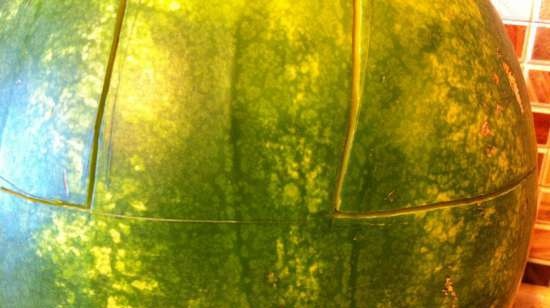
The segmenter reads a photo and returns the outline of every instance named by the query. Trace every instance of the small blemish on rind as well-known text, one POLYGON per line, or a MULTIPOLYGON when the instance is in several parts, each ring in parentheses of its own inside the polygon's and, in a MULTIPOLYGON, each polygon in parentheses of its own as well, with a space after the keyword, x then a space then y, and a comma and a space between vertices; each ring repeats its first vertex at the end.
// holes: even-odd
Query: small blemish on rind
POLYGON ((502 65, 505 71, 507 78, 512 89, 515 95, 516 100, 520 108, 521 113, 523 114, 524 112, 524 108, 522 104, 521 98, 517 82, 511 70, 509 65, 503 61, 502 65))
POLYGON ((486 137, 488 137, 493 135, 493 133, 490 127, 488 120, 486 119, 483 123, 480 132, 481 136, 486 137))
POLYGON ((451 303, 450 307, 454 308, 457 307, 458 296, 454 288, 453 282, 451 278, 450 277, 446 277, 444 287, 444 289, 442 290, 446 297, 451 297, 451 303))

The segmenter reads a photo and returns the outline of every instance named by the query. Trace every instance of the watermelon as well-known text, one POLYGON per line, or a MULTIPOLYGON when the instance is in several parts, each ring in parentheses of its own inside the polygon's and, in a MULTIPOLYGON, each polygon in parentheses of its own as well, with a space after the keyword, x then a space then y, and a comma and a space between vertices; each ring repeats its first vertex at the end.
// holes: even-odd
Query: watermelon
POLYGON ((242 0, 127 0, 45 1, 8 0, 0 2, 0 268, 0 307, 504 307, 510 305, 522 274, 536 210, 535 145, 532 120, 522 74, 502 25, 488 0, 457 1, 287 0, 246 1, 242 0))

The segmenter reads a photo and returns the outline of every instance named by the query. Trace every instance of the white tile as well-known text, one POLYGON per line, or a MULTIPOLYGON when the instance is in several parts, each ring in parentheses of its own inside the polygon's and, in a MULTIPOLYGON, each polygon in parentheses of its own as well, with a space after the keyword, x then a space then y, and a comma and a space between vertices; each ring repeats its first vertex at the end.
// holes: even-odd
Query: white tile
POLYGON ((531 13, 533 2, 532 0, 491 0, 491 1, 503 19, 514 20, 529 20, 531 16, 531 13))

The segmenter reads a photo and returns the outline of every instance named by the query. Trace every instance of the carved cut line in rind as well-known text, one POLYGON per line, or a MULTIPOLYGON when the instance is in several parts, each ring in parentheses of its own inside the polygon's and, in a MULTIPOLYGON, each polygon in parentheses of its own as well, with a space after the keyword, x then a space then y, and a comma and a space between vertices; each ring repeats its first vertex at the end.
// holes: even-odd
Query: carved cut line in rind
POLYGON ((95 177, 99 144, 99 138, 106 99, 108 92, 113 69, 123 21, 127 4, 127 0, 121 0, 115 24, 113 40, 105 75, 102 92, 98 106, 94 130, 92 145, 92 149, 90 157, 87 196, 85 204, 67 202, 66 200, 44 198, 20 191, 0 186, 0 191, 31 202, 55 206, 71 208, 81 208, 90 209, 92 202, 95 183, 95 177))
MULTIPOLYGON (((339 212, 334 213, 331 218, 337 221, 360 221, 368 223, 370 219, 401 216, 452 208, 470 206, 474 204, 481 206, 483 202, 494 200, 519 188, 534 175, 535 171, 534 169, 514 183, 498 191, 488 194, 476 197, 421 206, 413 208, 365 213, 352 214, 339 212)), ((50 201, 32 197, 0 187, 1 191, 30 202, 66 208, 79 211, 85 211, 98 216, 154 222, 175 223, 196 223, 219 224, 263 224, 267 225, 280 224, 307 224, 307 221, 295 221, 257 220, 210 220, 188 219, 172 219, 123 215, 98 212, 94 212, 89 209, 83 209, 79 206, 58 201, 50 201)))
MULTIPOLYGON (((336 180, 336 188, 334 194, 334 208, 335 212, 339 212, 341 205, 341 196, 344 184, 346 172, 348 167, 352 148, 356 129, 361 102, 361 80, 362 56, 361 52, 362 46, 361 42, 362 36, 362 0, 354 0, 353 15, 352 46, 352 95, 351 99, 348 124, 342 157, 336 180)), ((368 48, 366 52, 368 53, 368 48)))
POLYGON ((533 169, 518 180, 508 185, 497 191, 490 193, 474 197, 436 203, 432 204, 416 206, 416 207, 382 211, 378 211, 362 213, 353 213, 337 212, 333 214, 333 218, 339 220, 364 220, 376 218, 392 217, 425 212, 443 209, 467 206, 478 203, 479 205, 483 202, 493 200, 506 194, 520 187, 537 171, 533 169))
POLYGON ((55 200, 45 199, 35 196, 10 189, 0 186, 0 191, 16 197, 30 202, 53 206, 70 208, 82 210, 82 204, 77 204, 69 203, 62 200, 55 200))
MULTIPOLYGON (((501 61, 495 55, 499 49, 490 39, 501 35, 491 24, 499 22, 474 3, 470 3, 459 9, 443 2, 423 5, 396 6, 383 1, 369 2, 373 9, 363 8, 365 19, 373 29, 368 64, 363 72, 362 103, 352 149, 341 193, 341 203, 337 212, 356 213, 380 212, 467 198, 497 191, 532 169, 531 142, 524 137, 531 135, 526 116, 516 109, 515 95, 508 85, 501 61), (433 4, 447 13, 433 14, 433 4), (401 32, 396 36, 392 36, 393 31, 401 32), (488 38, 479 41, 480 36, 488 38)), ((509 51, 500 46, 510 63, 514 64, 509 51)), ((516 65, 510 65, 517 74, 516 65)))
POLYGON ((111 79, 116 58, 118 48, 125 14, 127 6, 127 0, 121 0, 117 14, 112 45, 107 66, 103 87, 97 111, 96 120, 94 128, 92 146, 92 150, 90 156, 88 187, 86 203, 86 208, 91 208, 92 206, 94 189, 96 180, 97 164, 99 148, 99 141, 102 125, 103 117, 105 110, 106 102, 111 82, 111 79))
MULTIPOLYGON (((82 194, 83 200, 71 201, 69 196, 70 192, 67 177, 67 169, 63 169, 63 176, 64 192, 67 197, 45 196, 32 192, 32 189, 22 188, 4 177, 0 176, 0 181, 4 182, 4 186, 0 185, 0 191, 19 198, 26 200, 30 202, 50 205, 67 208, 87 209, 89 206, 90 193, 88 188, 91 180, 90 178, 90 174, 86 175, 82 178, 83 186, 82 194), (86 179, 89 182, 85 182, 86 179)), ((121 17, 120 14, 121 8, 119 5, 117 15, 114 21, 115 21, 114 33, 116 36, 118 24, 120 22, 121 17)), ((108 39, 105 44, 107 48, 105 54, 109 52, 113 54, 113 43, 108 39)), ((39 10, 40 14, 35 14, 34 18, 38 20, 50 17, 45 13, 39 10)), ((108 32, 112 31, 110 26, 111 22, 110 21, 106 28, 108 32)), ((127 0, 120 0, 118 4, 124 4, 127 0)), ((104 58, 100 60, 101 64, 106 64, 104 58)), ((107 78, 100 75, 99 78, 104 80, 108 80, 107 78)), ((82 158, 84 165, 86 161, 85 154, 82 158)), ((105 68, 108 76, 109 69, 106 65, 105 68)), ((92 114, 91 124, 93 125, 94 117, 92 114)), ((98 99, 98 97, 94 95, 93 99, 94 101, 98 99)), ((54 29, 53 34, 60 36, 54 29)), ((89 144, 93 149, 94 145, 93 142, 89 144)), ((43 178, 37 177, 43 181, 48 180, 43 178)), ((40 2, 38 2, 36 6, 40 7, 40 2)), ((104 95, 100 95, 100 100, 101 100, 104 95)), ((93 164, 94 163, 90 161, 88 165, 93 164)), ((61 73, 60 71, 56 71, 56 73, 61 73)), ((115 36, 112 41, 116 40, 115 36)), ((22 83, 19 79, 17 82, 22 83)), ((101 88, 105 88, 103 84, 101 88)), ((85 170, 88 167, 84 167, 85 170)), ((34 33, 30 35, 35 35, 34 33)))

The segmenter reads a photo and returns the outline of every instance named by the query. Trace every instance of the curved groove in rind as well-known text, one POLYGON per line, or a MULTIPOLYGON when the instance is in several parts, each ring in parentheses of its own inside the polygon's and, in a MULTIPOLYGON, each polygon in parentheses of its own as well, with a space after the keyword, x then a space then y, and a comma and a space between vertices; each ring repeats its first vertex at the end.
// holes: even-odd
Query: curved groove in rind
POLYGON ((85 207, 89 209, 92 207, 93 195, 96 182, 96 172, 99 148, 99 141, 105 107, 108 94, 110 87, 113 70, 120 39, 124 18, 127 6, 127 0, 121 0, 117 14, 112 45, 108 61, 104 80, 103 87, 98 106, 95 124, 93 134, 92 148, 90 157, 87 196, 85 207))
MULTIPOLYGON (((361 56, 362 43, 361 45, 362 31, 362 0, 354 0, 353 17, 352 44, 352 90, 348 125, 339 169, 337 174, 336 187, 334 194, 334 211, 338 212, 341 205, 341 195, 348 166, 358 121, 358 116, 361 103, 361 69, 362 67, 361 56)), ((367 49, 365 58, 369 57, 367 49)))
POLYGON ((535 168, 518 180, 494 192, 470 198, 465 198, 457 200, 447 201, 413 207, 392 210, 356 213, 349 213, 337 212, 333 214, 333 219, 344 220, 360 220, 372 218, 378 218, 391 217, 411 214, 431 211, 435 210, 467 206, 474 204, 492 200, 504 195, 518 188, 531 176, 535 173, 535 168))
MULTIPOLYGON (((50 199, 36 196, 16 189, 11 189, 0 185, 0 191, 31 202, 67 208, 86 209, 90 209, 93 197, 93 193, 95 185, 96 170, 99 144, 99 138, 106 100, 110 85, 111 78, 117 51, 123 21, 126 10, 127 0, 120 0, 120 5, 117 14, 112 45, 109 57, 101 95, 98 104, 98 108, 93 133, 92 147, 89 164, 89 174, 88 181, 87 196, 85 204, 73 203, 58 199, 50 199)), ((8 181, 4 179, 9 184, 13 184, 8 181)))
MULTIPOLYGON (((518 180, 495 192, 474 197, 417 206, 418 207, 391 210, 355 213, 349 213, 339 212, 342 190, 355 134, 361 102, 361 69, 363 64, 361 60, 362 14, 362 0, 354 0, 352 49, 352 94, 347 131, 340 167, 337 177, 337 184, 335 192, 333 213, 330 218, 338 220, 366 220, 372 218, 378 218, 399 216, 441 209, 466 206, 497 198, 512 191, 522 185, 525 180, 535 172, 532 170, 518 180)), ((127 0, 120 0, 120 4, 117 14, 112 45, 105 76, 102 92, 98 106, 95 124, 89 170, 89 178, 86 205, 76 204, 57 199, 53 200, 42 198, 0 186, 0 191, 30 202, 88 212, 99 216, 160 222, 188 223, 253 224, 290 224, 301 223, 301 221, 258 221, 224 220, 171 219, 150 217, 130 216, 97 212, 91 212, 95 183, 100 134, 105 108, 121 34, 123 22, 127 7, 127 0)), ((365 51, 365 63, 368 57, 368 47, 365 51)), ((371 26, 367 23, 368 28, 369 32, 371 26)))
POLYGON ((70 208, 77 209, 83 209, 81 204, 69 203, 65 201, 56 199, 46 199, 35 196, 29 194, 23 193, 10 189, 0 186, 0 191, 16 197, 22 199, 26 200, 30 202, 38 203, 46 205, 50 205, 60 207, 70 208))
MULTIPOLYGON (((458 200, 441 202, 412 208, 366 213, 345 213, 337 212, 331 215, 332 220, 360 220, 367 221, 370 219, 399 216, 425 212, 442 209, 462 207, 495 199, 513 191, 522 185, 528 178, 534 174, 535 168, 515 182, 495 192, 475 197, 462 199, 458 200)), ((231 220, 207 220, 185 219, 174 219, 136 216, 131 216, 90 211, 89 209, 84 209, 79 206, 65 203, 61 201, 51 201, 30 197, 23 194, 0 187, 0 191, 2 191, 28 201, 32 202, 75 210, 87 212, 92 215, 112 218, 137 220, 155 222, 178 223, 197 223, 220 224, 307 224, 307 221, 301 221, 251 220, 247 221, 231 220)))

